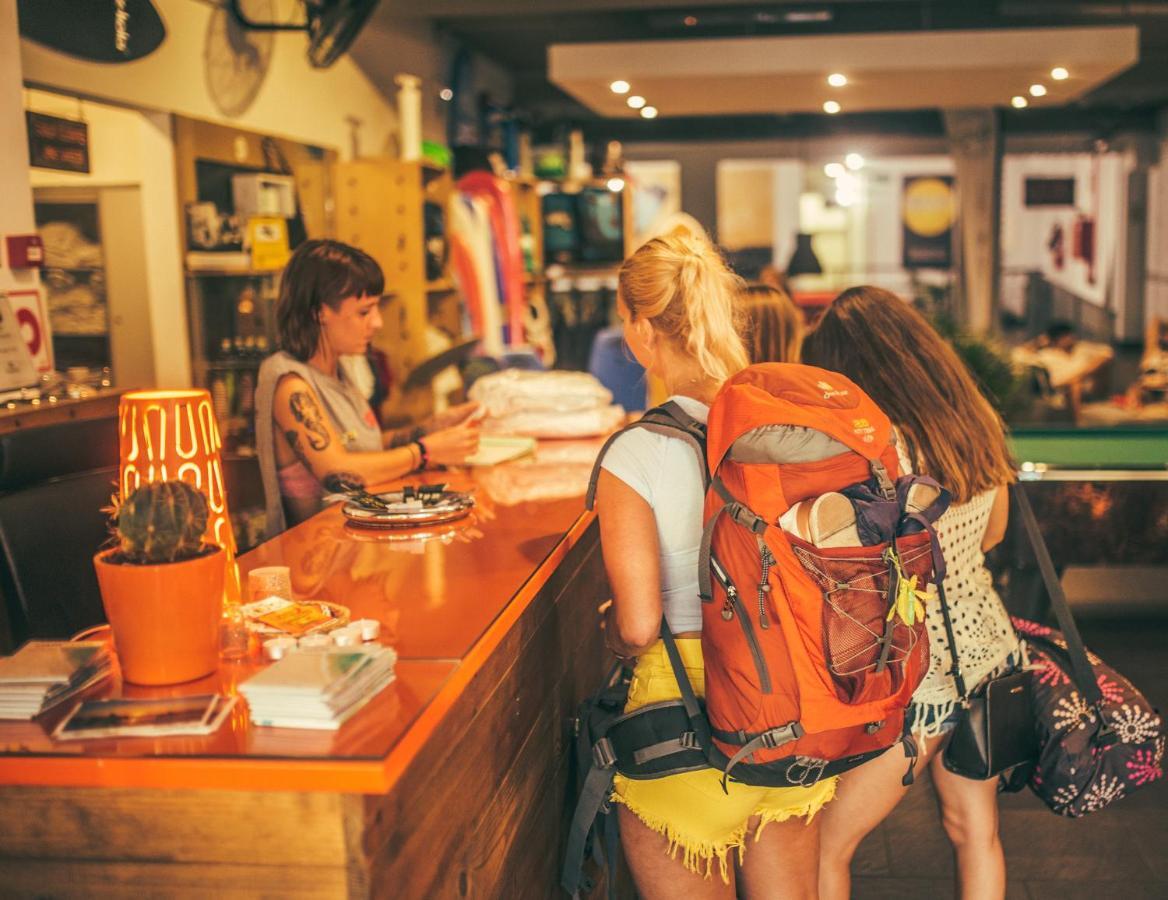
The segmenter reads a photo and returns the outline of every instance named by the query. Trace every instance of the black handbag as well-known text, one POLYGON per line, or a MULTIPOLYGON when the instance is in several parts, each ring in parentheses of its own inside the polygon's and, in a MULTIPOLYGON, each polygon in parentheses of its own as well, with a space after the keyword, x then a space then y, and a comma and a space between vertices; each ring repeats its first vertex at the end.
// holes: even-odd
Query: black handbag
MULTIPOLYGON (((938 550, 939 542, 934 534, 934 571, 952 666, 949 673, 954 680, 963 712, 942 754, 942 762, 948 770, 969 779, 985 780, 1033 761, 1038 756, 1038 744, 1033 719, 1032 695, 1033 687, 1025 672, 1013 671, 986 680, 971 691, 967 690, 956 648, 956 640, 944 590, 945 562, 938 550)), ((914 517, 932 534, 933 525, 919 517, 914 517)), ((906 784, 911 783, 911 778, 906 776, 906 784)))
POLYGON ((1038 733, 1035 727, 1033 707, 1033 681, 1027 671, 1014 671, 988 679, 971 691, 966 688, 955 644, 955 636, 945 598, 943 586, 939 586, 939 596, 952 665, 951 671, 964 711, 943 751, 942 762, 946 769, 960 776, 977 780, 987 780, 1016 767, 1032 763, 1039 755, 1038 733))
POLYGON ((966 698, 965 712, 952 733, 943 753, 943 765, 951 772, 970 779, 987 780, 1017 766, 1031 763, 1038 757, 1039 747, 1033 712, 1033 683, 1029 672, 1017 671, 989 680, 966 698))

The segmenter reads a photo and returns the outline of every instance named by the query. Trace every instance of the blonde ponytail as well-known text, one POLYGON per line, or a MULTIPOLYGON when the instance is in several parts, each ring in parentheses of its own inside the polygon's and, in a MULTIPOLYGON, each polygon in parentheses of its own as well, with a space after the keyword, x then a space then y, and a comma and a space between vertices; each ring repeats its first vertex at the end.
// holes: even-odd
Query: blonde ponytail
POLYGON ((736 299, 742 288, 742 281, 731 272, 715 248, 702 236, 689 229, 678 228, 643 245, 622 265, 619 276, 619 292, 633 320, 648 319, 657 333, 676 342, 709 378, 721 383, 748 365, 748 360, 736 318, 736 299))

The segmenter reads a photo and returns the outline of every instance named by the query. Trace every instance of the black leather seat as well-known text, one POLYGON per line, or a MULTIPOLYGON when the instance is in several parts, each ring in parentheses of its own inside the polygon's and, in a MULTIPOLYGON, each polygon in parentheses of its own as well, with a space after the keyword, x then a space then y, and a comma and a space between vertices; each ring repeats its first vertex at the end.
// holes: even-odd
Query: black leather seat
POLYGON ((9 491, 36 484, 50 478, 117 465, 119 460, 117 417, 105 417, 94 419, 84 419, 42 427, 21 429, 0 435, 0 491, 9 491))
POLYGON ((109 539, 107 514, 103 512, 116 488, 118 469, 116 465, 47 480, 23 489, 0 494, 0 589, 7 615, 10 640, 15 647, 30 638, 66 639, 81 630, 105 621, 92 557, 109 539))

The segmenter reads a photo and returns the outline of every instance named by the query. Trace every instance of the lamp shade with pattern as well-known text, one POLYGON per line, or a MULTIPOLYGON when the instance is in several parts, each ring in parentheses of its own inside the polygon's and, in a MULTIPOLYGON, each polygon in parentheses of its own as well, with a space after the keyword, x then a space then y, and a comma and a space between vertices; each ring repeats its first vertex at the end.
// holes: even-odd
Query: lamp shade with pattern
POLYGON ((207 497, 209 514, 205 541, 222 546, 230 561, 236 556, 236 546, 230 520, 220 455, 221 441, 209 392, 202 389, 130 391, 119 399, 119 493, 124 500, 140 485, 158 481, 179 480, 186 482, 207 497))

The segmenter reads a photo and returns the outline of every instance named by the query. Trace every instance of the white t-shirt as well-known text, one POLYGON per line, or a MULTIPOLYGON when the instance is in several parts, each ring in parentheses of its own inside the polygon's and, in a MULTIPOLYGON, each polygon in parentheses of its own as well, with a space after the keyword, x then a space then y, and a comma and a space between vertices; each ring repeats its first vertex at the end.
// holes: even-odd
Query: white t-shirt
MULTIPOLYGON (((621 435, 610 447, 601 466, 637 492, 653 509, 657 526, 662 600, 665 618, 674 634, 701 631, 701 603, 698 592, 698 570, 704 507, 704 474, 691 445, 687 441, 639 428, 621 435)), ((701 402, 685 396, 671 396, 672 400, 693 418, 703 423, 707 421, 709 408, 701 402)))

